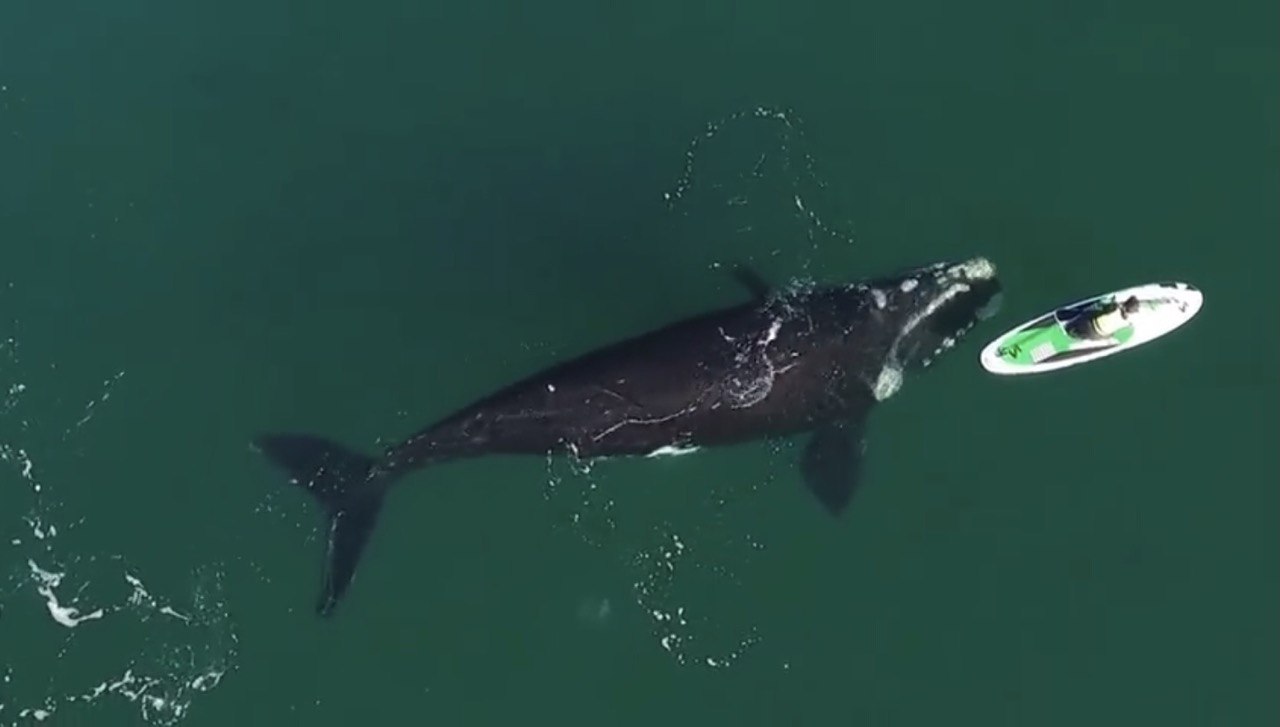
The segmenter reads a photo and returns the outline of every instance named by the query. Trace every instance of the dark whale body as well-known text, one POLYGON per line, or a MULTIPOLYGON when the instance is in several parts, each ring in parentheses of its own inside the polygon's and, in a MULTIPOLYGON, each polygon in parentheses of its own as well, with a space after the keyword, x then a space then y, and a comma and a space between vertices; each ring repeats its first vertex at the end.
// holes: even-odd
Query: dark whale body
POLYGON ((801 464, 806 485, 833 514, 845 508, 857 483, 865 420, 875 403, 895 393, 906 371, 925 366, 952 345, 995 305, 1000 288, 993 265, 981 257, 958 263, 940 263, 846 286, 771 293, 756 275, 741 273, 753 296, 747 303, 689 318, 591 352, 504 387, 405 439, 376 459, 352 452, 337 444, 310 435, 276 434, 257 437, 255 445, 325 504, 330 524, 318 614, 329 615, 348 587, 390 484, 417 468, 449 460, 495 454, 545 454, 567 449, 584 458, 671 452, 813 431, 801 464))

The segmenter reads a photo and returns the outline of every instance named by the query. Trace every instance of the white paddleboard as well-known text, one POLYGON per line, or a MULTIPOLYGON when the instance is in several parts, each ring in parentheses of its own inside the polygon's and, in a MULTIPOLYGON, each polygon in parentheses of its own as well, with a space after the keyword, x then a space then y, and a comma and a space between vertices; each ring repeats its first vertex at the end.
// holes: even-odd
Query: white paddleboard
POLYGON ((1165 335, 1184 324, 1198 313, 1203 303, 1202 293, 1196 287, 1180 282, 1164 282, 1137 286, 1098 295, 1063 306, 1013 328, 989 343, 980 353, 980 363, 989 372, 999 375, 1014 375, 1047 372, 1085 363, 1128 350, 1165 335), (1068 332, 1067 323, 1096 306, 1112 302, 1121 303, 1133 295, 1139 300, 1139 309, 1128 317, 1128 325, 1111 336, 1101 340, 1093 340, 1075 336, 1068 332))

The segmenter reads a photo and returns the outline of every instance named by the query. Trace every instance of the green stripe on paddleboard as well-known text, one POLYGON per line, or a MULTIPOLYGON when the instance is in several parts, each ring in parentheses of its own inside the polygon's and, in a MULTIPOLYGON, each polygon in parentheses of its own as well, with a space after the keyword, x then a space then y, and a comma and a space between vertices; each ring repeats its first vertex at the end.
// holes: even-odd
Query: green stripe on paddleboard
MULTIPOLYGON (((997 350, 998 356, 1007 363, 1022 366, 1035 366, 1038 360, 1042 361, 1053 355, 1069 351, 1078 341, 1067 334, 1061 325, 1056 323, 1048 327, 1034 329, 1010 336, 997 350)), ((1134 334, 1133 326, 1129 325, 1117 332, 1112 338, 1118 345, 1128 341, 1134 334)))

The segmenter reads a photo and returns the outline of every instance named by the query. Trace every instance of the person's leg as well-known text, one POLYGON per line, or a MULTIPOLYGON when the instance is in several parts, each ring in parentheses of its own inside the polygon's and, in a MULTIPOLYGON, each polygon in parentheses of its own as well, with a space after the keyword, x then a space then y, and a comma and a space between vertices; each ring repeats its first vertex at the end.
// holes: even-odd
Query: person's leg
POLYGON ((1065 325, 1064 328, 1071 337, 1082 340, 1090 340, 1092 341, 1101 340, 1105 337, 1098 334, 1093 325, 1094 316, 1086 312, 1077 316, 1065 325))

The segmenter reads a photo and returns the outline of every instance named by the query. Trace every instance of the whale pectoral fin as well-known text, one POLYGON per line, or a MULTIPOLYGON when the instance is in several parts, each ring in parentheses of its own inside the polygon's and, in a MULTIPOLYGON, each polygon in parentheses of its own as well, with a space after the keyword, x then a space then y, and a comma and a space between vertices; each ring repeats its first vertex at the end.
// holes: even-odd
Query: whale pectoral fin
POLYGON ((739 263, 734 266, 732 270, 733 275, 755 298, 763 300, 769 297, 772 287, 757 271, 747 265, 739 263))
POLYGON ((863 434, 863 418, 836 421, 822 425, 815 430, 803 454, 802 473, 805 484, 810 491, 832 515, 838 515, 847 507, 858 484, 865 445, 863 434))

